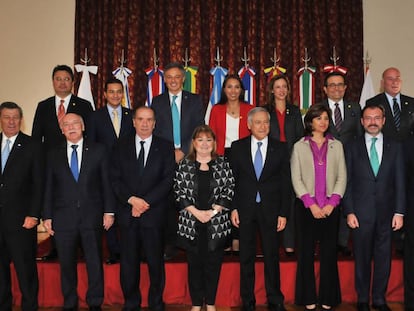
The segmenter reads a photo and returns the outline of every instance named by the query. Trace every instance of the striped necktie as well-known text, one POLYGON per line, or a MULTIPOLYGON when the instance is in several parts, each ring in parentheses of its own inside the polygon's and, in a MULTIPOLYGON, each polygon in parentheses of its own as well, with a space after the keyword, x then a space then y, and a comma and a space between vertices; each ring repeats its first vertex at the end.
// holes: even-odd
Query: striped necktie
POLYGON ((393 112, 395 125, 397 129, 398 131, 400 127, 401 117, 401 113, 400 108, 398 104, 397 100, 394 96, 393 101, 393 112))

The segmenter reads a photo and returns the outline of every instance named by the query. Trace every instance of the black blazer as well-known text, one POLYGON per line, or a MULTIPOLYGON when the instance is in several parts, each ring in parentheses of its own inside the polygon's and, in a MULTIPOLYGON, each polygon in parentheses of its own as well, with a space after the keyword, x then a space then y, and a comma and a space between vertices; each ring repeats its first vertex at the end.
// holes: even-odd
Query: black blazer
MULTIPOLYGON (((344 146, 351 141, 355 140, 363 134, 363 129, 361 123, 361 108, 358 103, 350 102, 343 100, 344 108, 344 113, 343 120, 340 133, 338 132, 333 122, 333 110, 329 126, 329 130, 332 135, 337 139, 342 142, 344 146)), ((327 98, 322 104, 329 108, 329 104, 327 98)))
MULTIPOLYGON (((108 150, 112 150, 111 149, 118 138, 116 135, 112 122, 111 116, 109 114, 107 106, 105 106, 91 113, 87 122, 87 127, 86 131, 88 135, 88 141, 98 142, 106 145, 108 150)), ((122 111, 121 124, 120 130, 119 137, 122 137, 130 135, 134 133, 133 121, 132 120, 132 112, 130 109, 122 107, 122 111)))
MULTIPOLYGON (((192 137, 192 134, 195 128, 200 125, 205 124, 204 117, 204 109, 200 95, 194 94, 183 90, 182 95, 181 110, 180 114, 181 118, 181 150, 186 154, 188 153, 192 137)), ((151 108, 155 111, 156 123, 154 131, 154 135, 158 136, 167 140, 173 142, 173 132, 171 106, 168 91, 164 92, 164 93, 153 98, 151 108)))
MULTIPOLYGON (((32 137, 37 140, 43 143, 46 151, 58 146, 64 142, 65 138, 59 126, 56 112, 55 99, 55 95, 49 98, 40 102, 37 107, 34 118, 32 129, 32 137)), ((93 109, 89 101, 85 100, 74 95, 72 95, 67 109, 67 113, 75 113, 81 116, 85 123, 93 109)))
MULTIPOLYGON (((299 107, 291 104, 287 104, 286 107, 285 125, 284 127, 287 145, 290 153, 292 152, 293 146, 300 138, 304 136, 304 128, 303 124, 302 117, 299 107)), ((269 136, 274 138, 278 140, 280 139, 280 128, 276 114, 274 105, 270 107, 267 104, 266 108, 268 109, 270 116, 270 132, 269 136)))
POLYGON ((400 94, 401 108, 401 117, 400 128, 398 132, 396 129, 392 110, 385 94, 386 93, 381 93, 366 101, 366 106, 379 105, 383 105, 385 109, 385 116, 386 118, 384 126, 382 130, 383 133, 393 139, 398 141, 402 141, 406 139, 410 136, 414 136, 414 98, 404 95, 400 94))
POLYGON ((111 167, 110 171, 112 186, 118 201, 118 221, 120 225, 129 226, 134 221, 139 221, 143 226, 154 227, 160 227, 164 225, 166 215, 166 211, 169 205, 168 196, 172 188, 174 173, 176 167, 173 144, 165 139, 153 136, 151 145, 144 170, 140 178, 138 171, 138 164, 134 134, 118 140, 114 147, 111 158, 111 167), (142 198, 150 204, 150 208, 138 218, 132 217, 131 211, 131 207, 127 202, 131 196, 136 196, 142 198))
POLYGON ((77 228, 92 229, 97 229, 102 228, 104 213, 114 213, 115 199, 111 186, 109 178, 108 166, 108 153, 105 146, 101 144, 88 142, 84 140, 79 178, 76 182, 69 167, 66 142, 62 144, 48 153, 45 197, 44 204, 43 219, 52 219, 52 225, 54 230, 73 230, 77 228))
POLYGON ((374 175, 370 163, 364 135, 350 143, 345 151, 347 170, 347 186, 343 201, 344 211, 345 215, 355 213, 360 222, 370 222, 377 221, 389 227, 394 213, 404 214, 406 201, 405 188, 404 159, 401 145, 384 135, 383 156, 377 176, 374 175))
POLYGON ((270 137, 267 150, 265 163, 263 169, 260 179, 257 180, 254 169, 251 153, 251 136, 243 139, 233 142, 231 149, 231 157, 230 161, 236 183, 232 209, 237 209, 240 217, 240 221, 253 219, 256 194, 259 190, 261 197, 262 205, 268 220, 277 224, 277 216, 287 217, 290 211, 292 192, 290 174, 289 153, 286 143, 282 143, 270 137))
MULTIPOLYGON (((10 153, 3 173, 0 172, 0 227, 6 230, 16 230, 21 228, 24 222, 25 216, 30 216, 40 218, 43 195, 44 177, 44 159, 41 146, 42 145, 20 131, 14 143, 10 153)), ((1 134, 0 144, 5 137, 1 134)))

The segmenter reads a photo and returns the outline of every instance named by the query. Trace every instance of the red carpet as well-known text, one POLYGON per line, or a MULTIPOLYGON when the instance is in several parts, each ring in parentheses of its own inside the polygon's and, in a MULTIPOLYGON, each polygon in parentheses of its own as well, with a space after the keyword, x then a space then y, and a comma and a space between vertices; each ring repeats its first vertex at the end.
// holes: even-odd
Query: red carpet
MULTIPOLYGON (((39 262, 38 266, 39 280, 39 303, 41 307, 62 306, 63 302, 60 287, 59 263, 47 263, 39 262)), ((185 262, 167 262, 166 267, 166 287, 164 293, 165 304, 182 304, 191 305, 187 282, 187 267, 185 262)), ((221 275, 216 302, 218 306, 227 306, 231 307, 241 305, 239 294, 239 266, 237 262, 226 261, 222 267, 221 275)), ((104 305, 118 305, 123 303, 123 297, 119 282, 119 264, 109 266, 104 264, 105 282, 105 292, 104 305)), ((350 260, 339 260, 339 264, 342 298, 343 302, 356 302, 356 296, 354 288, 354 263, 350 260)), ((386 298, 388 302, 403 302, 403 265, 401 259, 394 259, 392 263, 392 270, 386 298)), ((281 262, 281 281, 286 303, 293 303, 296 266, 296 261, 281 262)), ((263 262, 256 262, 256 284, 255 288, 257 305, 266 304, 263 273, 263 262)), ((86 306, 85 299, 87 284, 85 264, 79 262, 78 269, 79 280, 78 287, 81 308, 86 306)), ((143 297, 143 307, 147 305, 147 299, 149 279, 146 264, 141 264, 141 290, 143 297)), ((14 305, 20 305, 21 295, 19 291, 16 275, 12 272, 14 305)), ((315 266, 316 276, 320 275, 318 262, 315 266)))

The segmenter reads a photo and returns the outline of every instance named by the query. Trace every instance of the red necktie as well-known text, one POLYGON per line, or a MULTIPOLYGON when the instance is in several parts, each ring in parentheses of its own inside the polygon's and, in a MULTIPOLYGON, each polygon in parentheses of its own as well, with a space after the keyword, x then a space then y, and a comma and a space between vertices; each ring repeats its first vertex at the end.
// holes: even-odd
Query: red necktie
POLYGON ((62 119, 65 115, 65 111, 64 102, 65 102, 62 98, 60 101, 60 104, 58 108, 58 112, 57 116, 58 118, 58 122, 60 123, 62 119))

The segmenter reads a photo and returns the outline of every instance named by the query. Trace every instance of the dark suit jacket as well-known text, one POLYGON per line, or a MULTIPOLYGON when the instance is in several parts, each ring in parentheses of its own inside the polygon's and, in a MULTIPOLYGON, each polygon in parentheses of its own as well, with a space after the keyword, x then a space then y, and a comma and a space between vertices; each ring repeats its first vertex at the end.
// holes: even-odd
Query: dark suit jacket
POLYGON ((291 181, 290 176, 289 153, 286 143, 282 143, 270 137, 266 155, 266 159, 260 179, 257 180, 254 169, 251 153, 251 136, 234 142, 233 141, 231 153, 231 165, 236 182, 235 192, 232 209, 237 209, 241 223, 244 219, 249 220, 253 219, 255 202, 257 190, 259 191, 266 218, 271 222, 277 223, 277 216, 287 217, 289 215, 292 195, 291 181))
MULTIPOLYGON (((42 154, 42 149, 40 144, 21 132, 20 132, 17 137, 9 155, 4 171, 0 177, 0 227, 4 230, 16 230, 21 228, 24 222, 25 216, 30 216, 40 218, 40 214, 43 196, 44 176, 44 158, 42 154)), ((0 145, 5 136, 1 133, 0 145)))
MULTIPOLYGON (((304 128, 301 113, 299 107, 291 104, 287 104, 286 107, 285 123, 284 130, 285 130, 286 142, 288 146, 289 152, 291 153, 293 146, 300 138, 304 136, 304 128)), ((270 132, 269 136, 275 138, 276 140, 280 140, 280 128, 276 114, 274 106, 267 106, 270 116, 270 132)))
MULTIPOLYGON (((101 143, 106 145, 108 150, 111 150, 114 144, 118 138, 116 135, 112 122, 111 116, 109 115, 107 106, 105 106, 91 113, 87 122, 88 141, 97 142, 101 143)), ((134 130, 132 118, 132 112, 130 109, 122 107, 122 111, 121 124, 120 130, 119 137, 122 137, 130 135, 134 133, 134 130)))
POLYGON ((117 212, 119 224, 125 226, 129 226, 134 220, 140 221, 143 226, 154 227, 160 227, 164 225, 166 215, 166 211, 169 205, 168 196, 172 188, 175 166, 174 147, 172 143, 156 136, 153 136, 151 145, 144 170, 140 178, 138 171, 138 163, 135 142, 135 134, 120 139, 115 145, 113 151, 111 159, 111 172, 112 187, 118 200, 118 210, 117 212), (150 204, 150 208, 138 218, 131 217, 131 207, 127 202, 131 196, 136 196, 142 198, 150 204))
MULTIPOLYGON (((196 127, 205 123, 204 118, 204 107, 203 107, 200 95, 194 94, 183 90, 182 95, 181 110, 180 114, 181 118, 181 150, 186 154, 188 153, 192 137, 192 133, 196 127)), ((162 94, 155 97, 152 102, 151 107, 155 112, 156 122, 154 131, 154 135, 158 136, 167 140, 173 142, 173 131, 171 107, 168 90, 162 94)))
MULTIPOLYGON (((358 138, 363 134, 363 129, 361 123, 361 108, 358 103, 350 102, 344 100, 344 112, 343 121, 340 132, 338 132, 334 124, 333 119, 333 111, 332 113, 332 117, 330 121, 329 130, 332 135, 337 139, 342 142, 344 146, 349 142, 358 138)), ((329 108, 329 104, 327 99, 321 103, 329 108)))
MULTIPOLYGON (((66 140, 59 126, 56 112, 55 99, 55 95, 49 98, 40 102, 37 107, 34 118, 32 130, 32 137, 37 140, 43 143, 46 151, 58 146, 66 140)), ((72 95, 67 109, 67 113, 75 113, 81 116, 85 123, 93 109, 90 102, 76 96, 72 95)))
POLYGON ((401 108, 401 117, 400 128, 397 132, 394 121, 393 113, 391 109, 385 93, 381 93, 366 101, 366 106, 379 105, 383 105, 385 109, 385 114, 386 120, 382 132, 386 135, 393 139, 398 141, 402 141, 406 139, 410 136, 414 136, 414 98, 400 94, 401 108))
POLYGON ((405 193, 404 159, 401 145, 384 135, 383 156, 377 176, 374 175, 370 163, 364 136, 362 136, 355 141, 351 142, 345 152, 347 168, 347 186, 344 198, 344 213, 347 215, 351 213, 355 213, 360 223, 366 222, 371 223, 377 221, 390 227, 392 218, 395 213, 404 214, 406 198, 405 193))
POLYGON ((114 213, 115 200, 109 178, 108 153, 105 146, 97 143, 89 143, 84 139, 80 172, 78 182, 76 182, 73 176, 68 163, 67 148, 66 142, 49 152, 47 159, 47 172, 43 219, 52 219, 52 226, 54 230, 73 230, 77 228, 92 229, 97 229, 102 228, 104 213, 114 213))

